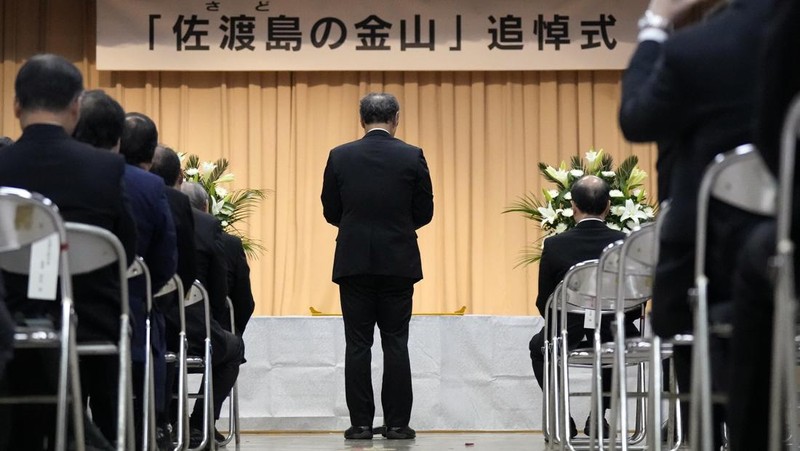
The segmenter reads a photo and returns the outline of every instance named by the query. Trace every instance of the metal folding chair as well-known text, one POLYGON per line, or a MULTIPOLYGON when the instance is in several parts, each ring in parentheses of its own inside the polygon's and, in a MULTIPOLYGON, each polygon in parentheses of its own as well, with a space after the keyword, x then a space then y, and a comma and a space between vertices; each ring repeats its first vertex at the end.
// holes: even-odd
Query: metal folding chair
MULTIPOLYGON (((657 223, 648 223, 631 232, 619 248, 616 265, 612 259, 610 271, 616 273, 616 286, 625 288, 617 291, 617 302, 615 306, 614 337, 614 364, 612 374, 612 398, 609 445, 612 450, 616 449, 617 420, 620 420, 620 431, 623 436, 619 444, 623 450, 639 444, 643 440, 642 431, 649 439, 660 432, 661 422, 650 415, 643 425, 641 415, 642 407, 637 404, 636 431, 632 437, 627 438, 628 423, 627 404, 629 395, 625 370, 631 364, 639 365, 639 377, 636 396, 640 403, 647 395, 648 407, 651 412, 655 405, 660 406, 660 401, 654 401, 653 396, 660 395, 661 387, 660 380, 653 377, 661 375, 661 344, 646 336, 644 320, 638 337, 626 337, 624 327, 626 303, 625 296, 629 296, 637 302, 649 299, 652 295, 652 283, 658 252, 657 223), (645 363, 649 364, 650 389, 645 393, 643 367, 645 363), (658 358, 653 360, 652 355, 656 346, 658 347, 658 358)), ((648 449, 660 449, 660 439, 648 443, 648 449)), ((674 377, 671 387, 674 392, 674 377)))
MULTIPOLYGON (((235 438, 234 442, 237 446, 240 445, 239 411, 238 398, 238 379, 232 387, 228 401, 229 409, 228 432, 224 440, 219 443, 220 446, 224 446, 231 442, 231 440, 235 438)), ((230 317, 230 332, 236 334, 234 307, 230 297, 226 297, 226 301, 230 317)))
POLYGON ((796 449, 799 431, 797 414, 798 402, 795 372, 797 361, 796 327, 797 299, 794 276, 794 244, 791 238, 794 173, 797 140, 800 136, 800 94, 794 98, 788 110, 782 131, 776 240, 777 253, 775 259, 776 278, 775 283, 775 301, 771 377, 769 450, 774 451, 781 449, 784 442, 781 437, 783 426, 787 426, 789 449, 796 449), (781 405, 783 405, 785 418, 781 418, 781 405))
POLYGON ((543 347, 544 368, 542 385, 543 391, 543 433, 545 441, 554 444, 560 442, 560 437, 557 418, 559 418, 559 414, 557 410, 557 404, 554 399, 557 393, 557 366, 552 364, 551 355, 553 351, 554 344, 558 339, 557 328, 550 328, 551 318, 556 318, 557 310, 557 306, 559 302, 562 283, 559 283, 548 298, 545 310, 544 338, 543 347))
POLYGON ((17 349, 44 348, 60 348, 57 396, 31 396, 9 397, 0 400, 1 404, 11 404, 51 402, 57 405, 55 445, 57 451, 67 450, 67 403, 71 403, 75 446, 79 451, 84 449, 83 411, 77 354, 75 326, 76 319, 73 304, 70 262, 67 253, 68 238, 64 223, 55 204, 41 195, 16 188, 0 187, 0 269, 11 273, 29 275, 31 268, 31 247, 53 237, 58 248, 56 257, 58 261, 59 286, 61 294, 61 322, 57 327, 41 326, 16 327, 14 345, 17 349))
MULTIPOLYGON (((202 373, 203 377, 202 393, 188 395, 191 399, 203 398, 203 439, 197 448, 191 448, 191 451, 197 451, 207 449, 215 449, 213 403, 212 356, 209 296, 206 290, 199 281, 195 281, 189 293, 189 298, 185 303, 186 309, 202 301, 204 309, 204 316, 205 336, 203 350, 204 356, 195 356, 187 355, 185 367, 188 373, 202 373)), ((184 400, 187 404, 189 400, 184 400)))
MULTIPOLYGON (((569 426, 569 396, 585 395, 598 396, 598 406, 601 389, 595 386, 600 383, 599 367, 612 368, 614 350, 613 343, 600 343, 600 328, 602 316, 613 313, 617 302, 615 273, 608 270, 610 257, 623 242, 617 242, 607 248, 600 260, 589 260, 573 266, 565 275, 561 292, 560 307, 561 311, 572 311, 586 314, 588 309, 595 313, 595 343, 593 347, 569 351, 565 345, 567 341, 567 324, 566 315, 562 315, 560 323, 560 339, 553 354, 553 364, 558 365, 561 371, 559 384, 560 402, 556 407, 560 414, 560 431, 567 431, 569 426), (570 367, 593 368, 593 390, 589 393, 569 393, 569 371, 570 367)), ((590 426, 593 431, 589 439, 571 439, 564 433, 559 444, 562 449, 590 449, 601 448, 603 441, 597 441, 597 428, 590 426)), ((647 300, 637 298, 641 288, 633 282, 626 285, 623 300, 627 310, 640 307, 647 300)), ((639 403, 639 416, 642 417, 643 403, 639 403)), ((598 413, 596 420, 603 421, 598 413)), ((596 412, 602 413, 602 408, 596 412)))
POLYGON ((151 333, 152 305, 153 299, 151 278, 149 269, 141 256, 137 256, 131 265, 128 269, 127 274, 128 279, 140 277, 144 277, 146 290, 145 319, 145 362, 142 394, 143 392, 142 449, 145 451, 156 448, 155 423, 155 410, 154 377, 153 360, 151 344, 152 337, 151 333))
POLYGON ((117 449, 122 451, 134 448, 133 414, 131 380, 130 329, 126 255, 124 249, 116 236, 108 230, 95 226, 79 223, 67 222, 66 227, 69 246, 68 255, 71 275, 76 275, 88 273, 112 264, 116 264, 117 274, 119 278, 121 308, 120 321, 120 336, 118 342, 81 343, 77 345, 78 355, 96 356, 101 355, 119 355, 117 431, 117 449))
POLYGON ((711 373, 709 356, 708 279, 705 273, 708 213, 710 200, 713 198, 744 211, 765 216, 775 215, 776 195, 776 181, 764 164, 756 150, 750 145, 743 145, 730 152, 718 155, 705 171, 698 195, 695 255, 694 326, 694 346, 692 350, 692 358, 691 423, 693 432, 690 438, 693 450, 710 451, 713 443, 712 426, 711 373))
POLYGON ((182 451, 188 443, 188 432, 186 412, 186 408, 188 396, 187 385, 187 372, 186 360, 188 343, 187 345, 184 306, 184 289, 180 278, 176 274, 153 296, 156 298, 175 292, 179 306, 179 312, 180 326, 178 342, 178 353, 168 352, 165 355, 165 361, 169 364, 173 363, 177 365, 178 371, 177 416, 177 429, 176 433, 177 441, 175 444, 174 451, 182 451))

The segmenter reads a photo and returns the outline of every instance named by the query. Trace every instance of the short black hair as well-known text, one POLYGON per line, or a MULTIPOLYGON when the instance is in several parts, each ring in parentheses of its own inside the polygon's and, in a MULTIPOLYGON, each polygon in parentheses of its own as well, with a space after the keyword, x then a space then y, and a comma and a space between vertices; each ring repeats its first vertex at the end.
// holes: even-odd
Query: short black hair
POLYGON ((384 93, 369 93, 360 100, 360 116, 363 124, 388 123, 394 123, 396 116, 400 109, 398 101, 392 94, 384 93))
POLYGON ((150 172, 162 177, 167 186, 174 186, 177 182, 181 172, 181 165, 179 156, 174 150, 166 146, 160 144, 156 147, 153 158, 150 172))
POLYGON ((69 106, 83 92, 83 78, 77 67, 62 57, 54 54, 40 54, 32 57, 22 65, 15 79, 15 92, 16 100, 23 111, 33 111, 40 110, 58 112, 66 110, 69 106))
POLYGON ((590 215, 599 215, 603 214, 608 206, 610 198, 610 187, 605 181, 596 176, 590 175, 586 175, 575 181, 570 190, 572 200, 577 208, 583 212, 590 215))
POLYGON ((151 162, 158 142, 158 133, 155 123, 146 115, 139 113, 128 113, 125 117, 125 122, 121 141, 120 152, 125 158, 128 164, 137 165, 151 162))
POLYGON ((73 134, 74 138, 102 149, 112 149, 119 141, 122 135, 125 122, 125 112, 118 102, 101 90, 91 90, 85 92, 82 98, 80 108, 80 117, 73 134))

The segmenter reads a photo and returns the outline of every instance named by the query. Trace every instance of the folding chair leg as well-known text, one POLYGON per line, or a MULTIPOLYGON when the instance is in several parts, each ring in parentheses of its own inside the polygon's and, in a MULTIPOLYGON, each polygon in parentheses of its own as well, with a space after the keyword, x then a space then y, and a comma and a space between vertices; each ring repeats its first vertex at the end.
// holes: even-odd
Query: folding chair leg
POLYGON ((219 446, 226 446, 235 436, 237 445, 239 442, 238 417, 238 382, 233 385, 228 401, 229 409, 228 428, 228 432, 224 440, 219 443, 219 446))
MULTIPOLYGON (((70 391, 72 399, 73 433, 76 451, 83 451, 85 447, 84 425, 83 421, 84 417, 84 413, 80 383, 80 378, 77 351, 75 328, 75 319, 74 315, 67 316, 70 329, 67 351, 68 356, 69 380, 70 391)), ((66 412, 66 405, 64 409, 66 412)))
POLYGON ((152 448, 155 448, 154 444, 155 432, 153 427, 154 423, 152 414, 154 410, 154 399, 153 362, 151 344, 151 324, 149 316, 146 320, 145 333, 145 359, 142 396, 142 413, 143 417, 142 422, 142 446, 143 451, 148 451, 152 448))
POLYGON ((650 383, 648 408, 649 412, 648 431, 648 445, 649 449, 660 449, 662 441, 661 432, 662 386, 663 388, 662 373, 661 342, 660 336, 654 335, 651 340, 651 357, 649 367, 649 377, 650 383))

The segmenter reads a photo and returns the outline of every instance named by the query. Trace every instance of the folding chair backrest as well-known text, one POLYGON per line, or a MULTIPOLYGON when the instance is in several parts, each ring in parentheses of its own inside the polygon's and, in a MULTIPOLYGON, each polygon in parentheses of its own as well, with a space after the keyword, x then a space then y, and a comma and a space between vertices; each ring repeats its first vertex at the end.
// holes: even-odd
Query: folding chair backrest
POLYGON ((204 309, 205 326, 207 338, 211 336, 210 329, 210 322, 211 318, 210 313, 210 302, 208 292, 199 281, 195 280, 191 288, 187 299, 184 306, 187 308, 202 301, 204 309))
POLYGON ((598 260, 594 259, 578 263, 570 268, 563 279, 562 295, 566 303, 566 308, 576 308, 581 309, 590 308, 594 308, 594 302, 597 297, 597 276, 598 260))
POLYGON ((57 236, 59 247, 59 281, 61 293, 65 296, 72 298, 72 287, 67 256, 67 240, 65 226, 56 205, 46 197, 22 189, 7 187, 0 187, 0 270, 18 274, 29 275, 31 268, 31 245, 53 235, 57 236))
POLYGON ((742 145, 729 152, 717 155, 705 171, 698 194, 695 260, 695 278, 700 277, 705 267, 705 260, 709 203, 712 198, 750 213, 766 216, 775 216, 777 196, 777 182, 769 171, 753 145, 742 145))
POLYGON ((127 315, 129 310, 128 297, 128 284, 124 283, 127 278, 126 253, 119 239, 112 232, 100 227, 81 223, 67 222, 66 227, 69 246, 69 268, 71 274, 76 275, 88 273, 115 263, 120 283, 122 313, 127 315))
POLYGON ((766 166, 758 153, 752 145, 743 145, 715 159, 715 165, 720 165, 712 176, 711 196, 727 204, 752 213, 769 216, 774 215, 776 206, 777 184, 775 179, 766 166))

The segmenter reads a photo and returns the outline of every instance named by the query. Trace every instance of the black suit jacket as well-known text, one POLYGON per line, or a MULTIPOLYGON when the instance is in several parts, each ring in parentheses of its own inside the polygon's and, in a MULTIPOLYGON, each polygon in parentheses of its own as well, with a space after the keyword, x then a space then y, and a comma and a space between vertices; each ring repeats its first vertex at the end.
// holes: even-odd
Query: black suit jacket
POLYGON ((197 271, 194 217, 189 199, 186 195, 171 187, 166 187, 165 192, 168 201, 176 231, 178 252, 177 273, 187 293, 193 282, 197 276, 197 271))
POLYGON ((660 237, 665 241, 691 243, 694 239, 697 193, 704 170, 715 155, 752 140, 751 120, 754 104, 758 52, 761 44, 765 20, 772 0, 734 0, 727 8, 702 23, 680 30, 663 43, 644 41, 639 44, 622 78, 622 97, 619 119, 622 130, 627 139, 638 142, 656 141, 667 142, 671 155, 659 155, 659 177, 670 176, 669 183, 658 182, 660 186, 668 186, 667 198, 672 200, 671 210, 660 237))
POLYGON ((222 241, 222 228, 220 222, 212 215, 193 209, 195 229, 195 242, 197 253, 197 279, 201 282, 208 292, 212 317, 222 324, 229 323, 229 318, 226 300, 227 294, 227 268, 222 241))
POLYGON ((625 237, 625 233, 608 228, 603 221, 586 220, 579 223, 573 228, 560 234, 549 237, 544 240, 541 259, 539 263, 539 287, 536 305, 540 313, 544 316, 548 298, 562 280, 569 269, 574 265, 583 261, 599 258, 603 250, 607 245, 625 237))
POLYGON ((407 144, 382 130, 372 130, 359 140, 339 146, 330 152, 325 171, 321 197, 325 219, 339 228, 333 268, 333 281, 351 275, 383 275, 403 277, 420 280, 422 276, 421 260, 415 230, 430 222, 433 214, 433 196, 431 179, 422 149, 407 144))
MULTIPOLYGON (((58 125, 34 124, 25 128, 21 137, 14 145, 0 149, 0 186, 12 186, 39 193, 51 199, 58 206, 64 220, 100 226, 113 232, 122 241, 129 264, 136 253, 136 232, 123 184, 125 162, 119 155, 97 149, 73 139, 58 125)), ((107 267, 72 279, 78 323, 77 334, 80 340, 116 340, 119 335, 119 284, 113 267, 107 267)), ((33 316, 47 314, 58 318, 58 303, 26 300, 26 279, 7 275, 6 280, 9 310, 33 316)))
MULTIPOLYGON (((227 267, 227 281, 228 295, 231 299, 234 310, 234 320, 237 335, 242 336, 255 307, 253 295, 251 290, 250 269, 244 250, 241 239, 233 235, 223 232, 222 239, 227 267)), ((222 322, 226 330, 230 330, 228 326, 230 322, 222 322)))

